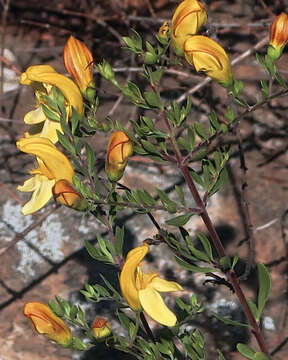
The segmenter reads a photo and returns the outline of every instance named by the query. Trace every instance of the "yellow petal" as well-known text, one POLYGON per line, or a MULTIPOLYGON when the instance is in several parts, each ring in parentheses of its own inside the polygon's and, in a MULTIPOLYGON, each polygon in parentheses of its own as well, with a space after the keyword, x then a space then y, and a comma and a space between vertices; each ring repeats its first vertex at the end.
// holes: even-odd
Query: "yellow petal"
POLYGON ((49 139, 43 138, 31 137, 33 138, 23 138, 19 140, 16 144, 19 150, 36 156, 42 160, 45 166, 51 175, 49 178, 57 181, 63 179, 67 180, 68 182, 73 183, 72 179, 74 174, 73 168, 69 160, 63 153, 59 151, 56 147, 49 139))
POLYGON ((149 244, 145 244, 130 251, 127 256, 120 275, 120 285, 122 293, 130 307, 134 310, 140 310, 141 307, 138 295, 138 290, 136 286, 136 272, 138 266, 149 250, 149 244))
POLYGON ((46 117, 40 106, 36 108, 36 109, 29 112, 24 116, 24 122, 27 124, 34 125, 32 124, 37 124, 46 120, 46 117))
POLYGON ((168 308, 159 293, 155 290, 154 290, 152 286, 147 286, 147 288, 139 291, 139 296, 140 302, 145 312, 154 320, 163 325, 168 326, 174 326, 177 321, 175 314, 170 310, 168 308))
POLYGON ((178 6, 175 11, 172 19, 171 32, 171 44, 173 48, 175 53, 179 56, 183 56, 184 48, 184 43, 187 38, 198 33, 200 29, 207 21, 207 14, 205 9, 201 2, 197 0, 183 0, 178 6))
POLYGON ((78 87, 72 80, 65 76, 56 72, 54 68, 50 66, 46 65, 38 65, 34 66, 31 66, 21 75, 20 82, 25 85, 30 85, 34 82, 38 82, 56 86, 63 94, 71 106, 73 106, 78 113, 81 114, 83 110, 83 101, 82 96, 78 87))
POLYGON ((63 131, 61 127, 60 122, 56 121, 53 121, 49 119, 45 119, 47 120, 45 121, 41 132, 40 137, 46 138, 48 139, 54 144, 58 142, 58 139, 57 130, 61 132, 59 133, 63 133, 63 131))
POLYGON ((199 35, 194 36, 190 37, 185 41, 184 48, 184 53, 186 61, 190 64, 194 66, 197 72, 201 71, 205 72, 208 76, 217 81, 224 86, 229 86, 231 83, 233 78, 231 64, 228 56, 223 47, 213 40, 205 36, 199 35))
POLYGON ((31 214, 37 211, 43 207, 52 197, 52 189, 55 183, 55 180, 49 180, 46 176, 37 174, 34 177, 29 179, 24 182, 23 186, 18 186, 17 189, 24 192, 33 191, 31 199, 23 206, 21 212, 25 215, 31 214))
POLYGON ((29 302, 24 307, 24 315, 29 318, 34 326, 38 333, 43 334, 50 339, 55 341, 59 344, 66 346, 70 344, 72 339, 72 335, 70 330, 63 320, 54 314, 47 305, 41 303, 35 302, 29 302))
POLYGON ((159 292, 172 292, 181 291, 183 290, 182 286, 177 283, 178 282, 168 281, 157 276, 158 277, 153 278, 149 286, 150 286, 154 287, 152 288, 159 292))

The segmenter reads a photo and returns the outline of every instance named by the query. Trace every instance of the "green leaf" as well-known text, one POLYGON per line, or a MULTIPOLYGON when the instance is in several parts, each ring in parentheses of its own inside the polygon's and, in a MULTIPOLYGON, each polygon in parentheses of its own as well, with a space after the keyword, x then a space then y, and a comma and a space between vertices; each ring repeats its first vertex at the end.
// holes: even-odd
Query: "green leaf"
POLYGON ((115 250, 117 255, 122 255, 122 252, 124 240, 124 227, 122 227, 116 226, 115 235, 115 250))
POLYGON ((253 360, 270 360, 270 357, 269 357, 265 354, 262 352, 256 352, 254 355, 253 360))
POLYGON ((210 262, 209 258, 205 253, 201 251, 196 248, 195 247, 193 243, 192 238, 190 236, 186 236, 185 239, 185 240, 190 251, 198 260, 203 261, 208 263, 210 262))
POLYGON ((183 226, 189 221, 193 214, 191 213, 186 213, 188 214, 181 215, 170 219, 165 221, 167 225, 176 226, 178 227, 183 226))
POLYGON ((126 328, 124 329, 129 330, 130 325, 131 321, 129 317, 121 311, 120 312, 117 308, 116 313, 118 318, 123 328, 126 328))
POLYGON ((87 345, 83 343, 83 341, 79 338, 74 336, 72 339, 72 347, 73 349, 78 351, 82 351, 86 350, 89 346, 89 344, 87 344, 87 345))
POLYGON ((201 242, 202 245, 207 255, 212 262, 213 260, 213 255, 212 248, 210 242, 207 237, 203 234, 197 230, 196 235, 201 242))
POLYGON ((214 272, 219 271, 214 268, 208 267, 198 267, 200 266, 190 264, 176 257, 175 258, 176 262, 183 268, 190 271, 198 273, 200 273, 214 272))
POLYGON ((86 160, 89 174, 91 174, 93 172, 95 164, 96 158, 95 153, 91 146, 87 143, 85 143, 86 153, 86 160))
POLYGON ((221 171, 217 180, 210 191, 209 192, 209 197, 216 193, 219 190, 227 183, 228 179, 228 173, 226 168, 223 168, 221 171))
POLYGON ((249 327, 249 325, 244 323, 242 323, 228 319, 223 317, 212 311, 211 310, 211 314, 219 320, 228 325, 241 326, 245 327, 249 327))
POLYGON ((195 133, 193 128, 192 127, 188 127, 187 133, 188 135, 189 149, 190 153, 194 148, 195 142, 195 133))
POLYGON ((110 248, 112 244, 110 242, 109 250, 108 249, 108 241, 105 241, 101 236, 97 236, 98 243, 101 251, 106 257, 108 261, 109 262, 114 263, 113 257, 112 256, 110 252, 111 248, 110 248))
POLYGON ((150 142, 143 139, 141 139, 141 143, 144 149, 148 152, 153 154, 157 154, 160 155, 160 153, 156 146, 154 145, 150 142))
POLYGON ((225 118, 229 121, 227 122, 232 123, 234 121, 235 117, 234 111, 232 107, 230 106, 228 106, 224 116, 225 116, 225 118))
POLYGON ((261 316, 263 311, 271 289, 271 278, 269 273, 267 269, 264 264, 259 263, 257 264, 258 274, 259 287, 258 296, 258 309, 257 318, 255 319, 259 320, 261 316))
POLYGON ((247 299, 247 302, 252 313, 255 318, 257 318, 257 316, 258 310, 256 305, 251 299, 247 299))
POLYGON ((254 358, 255 351, 251 348, 245 344, 239 343, 238 342, 237 346, 236 346, 239 353, 248 359, 253 360, 254 358))
POLYGON ((148 91, 144 92, 144 97, 147 104, 152 107, 156 108, 160 108, 162 107, 161 100, 159 96, 159 95, 152 91, 148 91))
POLYGON ((54 313, 58 316, 61 317, 63 317, 64 313, 64 309, 62 308, 60 304, 52 300, 49 300, 48 305, 49 307, 52 311, 54 313))
POLYGON ((185 197, 183 191, 181 187, 177 185, 175 185, 175 190, 178 196, 180 201, 183 206, 187 206, 186 205, 185 197))
POLYGON ((269 96, 269 89, 268 82, 265 80, 260 80, 261 86, 261 91, 265 99, 266 98, 269 96))
POLYGON ((216 112, 213 110, 212 110, 209 116, 209 119, 211 124, 215 130, 219 130, 220 126, 220 124, 218 120, 216 112))
POLYGON ((225 358, 221 351, 217 349, 218 355, 218 360, 225 360, 225 358))
POLYGON ((204 126, 198 122, 195 122, 194 124, 194 128, 197 134, 201 139, 208 140, 208 135, 204 126))
POLYGON ((201 186, 204 187, 204 183, 200 175, 195 172, 194 170, 190 170, 190 174, 193 180, 201 186))
POLYGON ((42 110, 45 116, 49 119, 53 121, 60 122, 60 115, 56 112, 52 110, 47 106, 45 104, 41 104, 42 110))
POLYGON ((76 155, 76 152, 74 146, 68 139, 68 138, 59 131, 57 129, 57 133, 58 139, 60 143, 66 150, 74 155, 76 155))

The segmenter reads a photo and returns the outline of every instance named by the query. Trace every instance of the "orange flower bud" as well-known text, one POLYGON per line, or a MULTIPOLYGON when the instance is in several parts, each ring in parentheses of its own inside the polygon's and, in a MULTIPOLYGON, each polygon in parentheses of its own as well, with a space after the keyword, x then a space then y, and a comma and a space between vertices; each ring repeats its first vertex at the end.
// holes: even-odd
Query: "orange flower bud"
POLYGON ((97 317, 92 324, 91 329, 92 333, 95 338, 100 339, 108 336, 111 332, 111 326, 109 322, 105 319, 101 317, 97 317))
POLYGON ((92 95, 94 96, 95 92, 94 88, 93 75, 93 57, 90 51, 84 43, 78 40, 71 35, 64 48, 63 58, 64 60, 64 65, 68 73, 74 78, 78 85, 83 95, 89 99, 92 99, 92 95))
POLYGON ((283 13, 282 13, 277 17, 276 17, 272 24, 270 28, 270 37, 268 51, 269 56, 274 60, 277 60, 281 55, 286 44, 288 40, 288 18, 287 14, 283 13))
POLYGON ((62 180, 57 181, 53 188, 52 189, 53 196, 56 202, 65 206, 73 208, 73 209, 81 211, 87 208, 87 202, 74 188, 67 180, 62 179, 62 180))
POLYGON ((227 87, 231 86, 233 82, 233 77, 231 65, 229 58, 227 54, 223 48, 218 43, 211 39, 205 36, 197 35, 196 36, 192 36, 187 39, 184 45, 184 53, 186 61, 191 65, 194 66, 195 70, 198 72, 202 71, 208 76, 220 83, 222 86, 227 87))
POLYGON ((158 36, 160 39, 167 40, 168 38, 169 26, 168 21, 165 21, 161 26, 158 31, 158 36))
POLYGON ((207 13, 203 5, 200 1, 196 0, 183 0, 178 6, 175 11, 172 19, 171 34, 171 44, 175 53, 179 56, 183 56, 184 52, 184 44, 187 39, 192 35, 197 34, 202 26, 206 24, 207 20, 207 13))
POLYGON ((106 160, 106 165, 105 170, 110 181, 118 181, 122 176, 128 161, 128 159, 133 153, 133 148, 132 143, 130 139, 126 133, 122 131, 115 131, 111 136, 109 140, 107 153, 106 160))
POLYGON ((57 316, 52 312, 48 306, 42 303, 36 302, 30 302, 24 305, 24 315, 29 318, 38 333, 43 334, 48 338, 65 347, 69 347, 72 341, 72 335, 70 330, 62 319, 57 316))

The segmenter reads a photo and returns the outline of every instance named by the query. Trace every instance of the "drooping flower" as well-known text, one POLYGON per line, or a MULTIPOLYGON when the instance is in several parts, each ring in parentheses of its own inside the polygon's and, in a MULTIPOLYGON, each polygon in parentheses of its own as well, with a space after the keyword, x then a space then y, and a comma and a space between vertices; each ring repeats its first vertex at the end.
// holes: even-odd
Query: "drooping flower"
POLYGON ((128 161, 128 159, 133 153, 133 147, 132 143, 130 139, 126 133, 122 131, 115 131, 111 136, 109 140, 106 158, 105 170, 110 181, 118 181, 122 176, 128 161))
POLYGON ((53 196, 52 189, 57 181, 61 180, 65 180, 72 185, 72 179, 74 174, 74 170, 68 158, 61 152, 57 148, 49 139, 37 137, 33 137, 31 138, 21 138, 16 144, 20 151, 30 154, 35 155, 39 166, 29 172, 34 176, 25 181, 24 184, 17 187, 18 190, 24 192, 33 192, 31 199, 23 206, 22 211, 24 215, 32 214, 42 208, 53 196))
MULTIPOLYGON (((72 107, 76 110, 78 114, 82 114, 83 110, 83 101, 82 96, 78 87, 72 80, 65 76, 56 72, 53 67, 46 65, 36 65, 28 67, 26 71, 21 74, 20 81, 21 84, 31 86, 35 89, 36 103, 36 109, 29 112, 25 115, 24 120, 25 123, 32 125, 31 129, 25 135, 26 137, 35 136, 48 138, 54 143, 58 142, 57 132, 56 130, 62 131, 60 123, 57 119, 48 118, 43 111, 42 105, 50 106, 45 102, 45 96, 55 101, 55 92, 53 92, 53 87, 56 87, 65 96, 66 118, 66 122, 72 113, 72 107)), ((58 117, 56 113, 54 117, 58 117)))
POLYGON ((39 333, 44 335, 48 338, 52 340, 65 347, 68 347, 71 343, 72 339, 72 335, 70 330, 63 320, 54 314, 48 306, 42 303, 38 302, 30 302, 25 304, 24 309, 24 315, 29 318, 35 329, 39 333))
POLYGON ((283 50, 285 46, 288 41, 288 17, 286 13, 281 13, 280 15, 275 18, 270 28, 270 35, 268 51, 269 56, 275 61, 276 60, 282 55, 283 50))
POLYGON ((74 209, 77 210, 81 211, 87 208, 87 202, 76 190, 72 185, 71 183, 66 180, 62 179, 56 182, 52 189, 53 196, 55 201, 58 203, 74 209))
POLYGON ((171 32, 171 44, 174 51, 178 56, 183 56, 184 52, 184 43, 189 37, 198 33, 201 27, 205 25, 207 21, 207 13, 203 5, 200 1, 196 0, 183 0, 178 6, 175 11, 172 19, 171 32))
POLYGON ((187 62, 194 67, 197 72, 202 71, 208 76, 215 80, 225 87, 229 87, 233 82, 233 77, 231 64, 228 56, 223 47, 213 40, 205 36, 199 35, 189 37, 185 42, 184 47, 184 55, 187 62))
POLYGON ((102 339, 108 336, 111 332, 111 324, 105 319, 101 317, 97 317, 93 322, 91 328, 92 333, 94 337, 98 339, 102 339))
POLYGON ((85 44, 74 37, 70 36, 64 48, 63 57, 65 67, 68 73, 74 78, 80 89, 83 95, 87 98, 93 100, 95 93, 93 78, 93 57, 90 51, 85 44))
POLYGON ((149 250, 149 244, 143 244, 143 245, 131 250, 128 254, 120 275, 120 284, 122 293, 131 309, 138 311, 144 310, 152 319, 163 325, 170 326, 174 326, 178 320, 175 315, 171 310, 170 311, 159 293, 162 292, 171 292, 182 291, 183 289, 178 283, 165 280, 159 277, 157 273, 152 273, 150 274, 142 272, 140 264, 143 259, 149 250))

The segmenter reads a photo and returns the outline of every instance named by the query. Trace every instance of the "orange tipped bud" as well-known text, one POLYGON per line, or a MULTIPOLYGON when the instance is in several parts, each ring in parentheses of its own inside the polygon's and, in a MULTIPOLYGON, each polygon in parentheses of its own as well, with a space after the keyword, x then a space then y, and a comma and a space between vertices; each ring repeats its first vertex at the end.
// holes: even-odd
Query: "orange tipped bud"
POLYGON ((168 21, 165 21, 161 26, 158 31, 158 36, 160 39, 164 39, 164 40, 168 39, 169 26, 168 21))
POLYGON ((94 337, 98 339, 101 339, 108 336, 111 332, 111 326, 109 322, 105 319, 101 317, 97 317, 94 321, 91 327, 91 330, 94 337))
POLYGON ((73 208, 73 209, 81 211, 87 208, 87 202, 74 188, 67 180, 62 179, 62 180, 57 181, 53 188, 52 189, 53 196, 56 202, 65 206, 73 208))
POLYGON ((191 36, 197 34, 202 26, 206 24, 207 20, 207 13, 203 5, 200 1, 196 0, 183 0, 178 6, 175 11, 172 19, 171 34, 171 44, 175 53, 179 56, 183 56, 184 52, 184 44, 187 39, 191 36))
POLYGON ((280 57, 286 44, 288 40, 288 18, 287 14, 283 13, 282 13, 277 17, 276 17, 272 24, 270 28, 270 37, 268 51, 269 56, 275 61, 276 60, 280 57))
POLYGON ((188 63, 194 67, 197 72, 204 72, 208 76, 220 83, 222 86, 227 87, 231 86, 233 82, 233 77, 231 65, 229 58, 227 54, 223 48, 218 43, 211 39, 205 36, 198 35, 192 36, 187 39, 184 46, 184 52, 185 58, 188 63))
POLYGON ((109 140, 106 159, 106 163, 105 170, 110 181, 118 181, 122 176, 128 161, 128 159, 133 153, 133 147, 132 143, 130 139, 126 133, 122 131, 115 131, 111 136, 109 140))
POLYGON ((93 57, 90 51, 84 43, 78 40, 71 35, 64 48, 63 58, 64 60, 64 65, 68 73, 74 78, 78 85, 83 95, 89 99, 95 94, 93 78, 93 57))
POLYGON ((29 318, 37 332, 44 335, 48 338, 65 347, 71 346, 72 339, 72 335, 70 330, 63 320, 54 314, 48 306, 42 303, 36 302, 30 302, 24 305, 24 315, 29 318))

